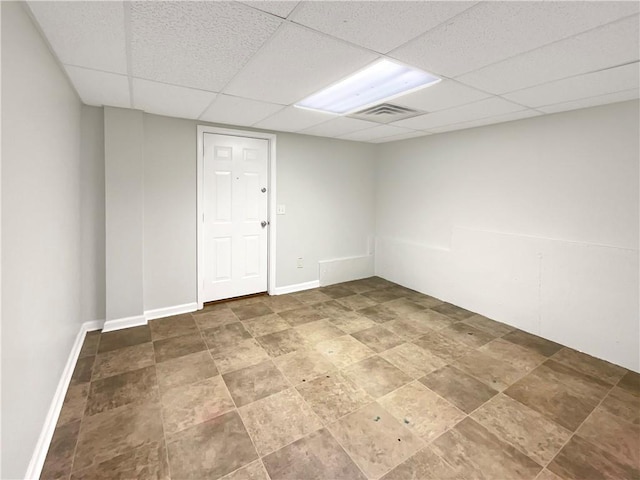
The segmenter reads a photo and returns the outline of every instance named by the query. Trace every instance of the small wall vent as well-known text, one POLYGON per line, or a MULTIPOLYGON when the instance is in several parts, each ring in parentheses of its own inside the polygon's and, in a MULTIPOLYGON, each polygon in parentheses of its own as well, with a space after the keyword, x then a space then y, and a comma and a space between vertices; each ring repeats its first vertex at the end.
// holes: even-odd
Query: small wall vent
POLYGON ((385 124, 396 121, 413 117, 427 113, 427 112, 415 110, 405 107, 388 103, 383 103, 354 113, 346 116, 353 118, 375 122, 385 124))

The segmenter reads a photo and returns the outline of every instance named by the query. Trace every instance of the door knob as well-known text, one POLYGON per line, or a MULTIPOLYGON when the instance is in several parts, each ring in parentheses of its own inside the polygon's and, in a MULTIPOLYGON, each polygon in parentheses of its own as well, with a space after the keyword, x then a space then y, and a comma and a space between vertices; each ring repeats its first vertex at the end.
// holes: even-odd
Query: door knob
POLYGON ((268 224, 269 226, 269 222, 267 221, 262 221, 261 224, 262 228, 265 228, 268 224))

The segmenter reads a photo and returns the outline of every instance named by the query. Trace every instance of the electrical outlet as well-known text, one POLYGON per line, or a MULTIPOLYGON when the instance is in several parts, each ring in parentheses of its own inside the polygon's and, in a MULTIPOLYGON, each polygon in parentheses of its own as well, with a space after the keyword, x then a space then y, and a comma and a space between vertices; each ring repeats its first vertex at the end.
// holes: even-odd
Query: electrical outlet
POLYGON ((303 268, 303 259, 304 258, 301 257, 297 258, 297 268, 303 268))
POLYGON ((286 212, 286 206, 283 204, 279 204, 278 206, 277 204, 277 209, 276 214, 279 215, 284 215, 286 212))

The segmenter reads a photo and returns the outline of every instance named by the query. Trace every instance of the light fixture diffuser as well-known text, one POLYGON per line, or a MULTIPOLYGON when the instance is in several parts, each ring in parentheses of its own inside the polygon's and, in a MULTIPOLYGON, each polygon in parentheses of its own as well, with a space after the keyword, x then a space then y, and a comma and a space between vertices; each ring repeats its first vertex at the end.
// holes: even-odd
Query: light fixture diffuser
POLYGON ((310 96, 295 104, 296 107, 320 111, 333 114, 344 115, 360 110, 364 108, 420 89, 438 83, 441 79, 433 75, 418 69, 390 61, 386 59, 382 59, 330 86, 310 96))

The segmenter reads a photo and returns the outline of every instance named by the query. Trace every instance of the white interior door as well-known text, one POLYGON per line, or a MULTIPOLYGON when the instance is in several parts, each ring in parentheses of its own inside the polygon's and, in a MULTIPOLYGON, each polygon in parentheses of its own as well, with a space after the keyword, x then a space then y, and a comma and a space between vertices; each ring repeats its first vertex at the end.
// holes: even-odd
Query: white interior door
POLYGON ((218 134, 204 133, 203 198, 203 302, 212 301, 267 291, 268 213, 268 165, 269 145, 268 140, 218 134))

